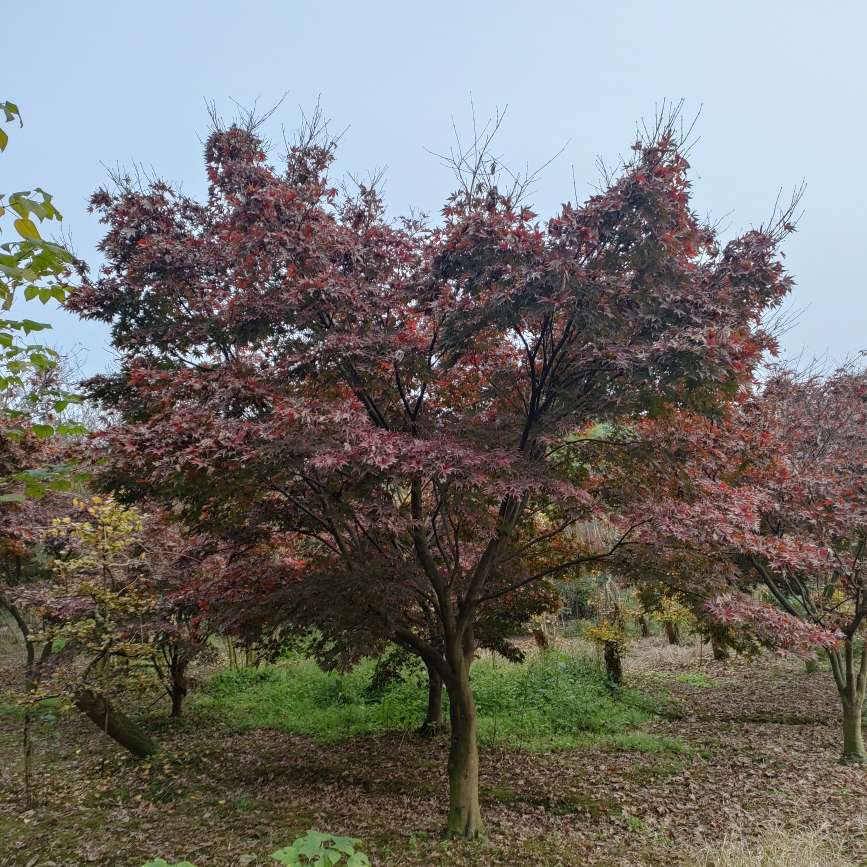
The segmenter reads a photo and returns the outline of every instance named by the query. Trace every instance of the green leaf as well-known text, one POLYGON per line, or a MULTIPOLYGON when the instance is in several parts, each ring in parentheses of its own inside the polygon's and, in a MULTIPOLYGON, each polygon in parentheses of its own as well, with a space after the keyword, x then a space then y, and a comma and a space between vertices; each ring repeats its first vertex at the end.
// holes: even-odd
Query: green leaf
POLYGON ((4 110, 6 122, 10 122, 17 118, 19 122, 19 125, 23 125, 18 106, 14 103, 10 101, 6 101, 0 104, 0 109, 4 110))
POLYGON ((30 363, 36 368, 40 370, 46 370, 54 366, 54 362, 51 360, 44 354, 40 352, 33 352, 30 356, 30 363))
POLYGON ((8 143, 8 134, 4 130, 0 129, 0 151, 4 151, 8 143))
POLYGON ((22 277, 25 270, 16 266, 4 264, 0 261, 0 272, 11 278, 18 279, 22 277))
POLYGON ((361 841, 356 838, 335 835, 331 837, 331 843, 334 848, 343 853, 349 855, 353 854, 356 847, 361 845, 361 841))
POLYGON ((294 845, 285 847, 272 853, 271 858, 285 865, 297 865, 300 863, 297 850, 294 845))
POLYGON ((52 436, 54 433, 54 427, 49 424, 34 424, 30 427, 35 435, 40 438, 46 438, 52 436))
POLYGON ((72 436, 74 435, 79 436, 87 433, 87 429, 82 425, 78 423, 62 423, 57 426, 57 433, 61 436, 72 436))
POLYGON ((31 332, 45 330, 51 328, 50 324, 36 322, 28 319, 23 319, 20 324, 26 334, 30 334, 31 332))
POLYGON ((24 502, 26 498, 23 493, 9 493, 0 495, 0 503, 13 503, 11 502, 19 503, 24 502))

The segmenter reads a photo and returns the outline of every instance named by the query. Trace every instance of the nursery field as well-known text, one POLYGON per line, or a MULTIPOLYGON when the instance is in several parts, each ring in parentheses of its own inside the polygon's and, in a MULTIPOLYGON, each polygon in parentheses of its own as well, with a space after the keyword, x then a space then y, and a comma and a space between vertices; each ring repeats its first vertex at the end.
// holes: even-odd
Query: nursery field
MULTIPOLYGON (((627 688, 612 693, 586 646, 569 639, 519 665, 484 657, 473 666, 482 749, 481 796, 487 829, 486 839, 474 842, 442 839, 447 736, 424 739, 414 733, 424 709, 424 686, 414 673, 377 691, 371 688, 372 665, 363 664, 346 676, 325 674, 298 657, 255 669, 204 669, 185 718, 173 721, 156 708, 138 710, 163 747, 152 761, 135 761, 81 717, 47 706, 39 717, 34 761, 37 806, 25 811, 21 803, 21 714, 7 702, 0 719, 0 864, 45 867, 97 864, 137 867, 150 858, 187 859, 200 867, 273 864, 269 854, 312 828, 361 838, 374 865, 408 865, 851 865, 867 863, 867 779, 862 768, 839 765, 839 704, 827 669, 808 673, 800 660, 766 655, 752 662, 710 660, 706 646, 670 647, 659 636, 641 640, 626 660, 627 688), (778 860, 761 861, 763 847, 778 860)), ((5 655, 4 687, 15 686, 14 656, 5 655)))

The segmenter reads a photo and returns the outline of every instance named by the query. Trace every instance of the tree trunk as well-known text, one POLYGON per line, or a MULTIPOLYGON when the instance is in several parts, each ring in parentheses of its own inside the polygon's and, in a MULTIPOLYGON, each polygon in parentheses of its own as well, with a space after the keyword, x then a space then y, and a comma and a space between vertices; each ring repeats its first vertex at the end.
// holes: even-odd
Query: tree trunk
POLYGON ((428 675, 428 697, 426 717, 418 733, 425 737, 432 737, 442 729, 443 718, 442 705, 442 697, 443 683, 441 675, 432 665, 425 663, 428 675))
POLYGON ((622 685, 623 680, 622 663, 619 651, 616 644, 612 642, 606 642, 604 648, 604 658, 607 675, 610 681, 614 684, 618 686, 622 685))
POLYGON ((453 681, 447 685, 450 702, 451 735, 448 768, 450 801, 447 828, 447 835, 453 837, 478 838, 483 832, 479 800, 479 761, 477 735, 476 706, 469 679, 469 668, 471 656, 461 652, 458 659, 458 654, 450 655, 458 664, 451 667, 456 670, 453 681))
POLYGON ((35 800, 33 788, 32 738, 32 708, 28 702, 24 712, 23 731, 24 786, 24 801, 25 809, 32 809, 35 805, 35 800))
MULTIPOLYGON (((25 640, 26 654, 25 687, 27 694, 27 703, 25 707, 23 723, 23 769, 24 801, 25 809, 32 809, 35 805, 35 800, 33 788, 33 754, 32 731, 33 707, 31 698, 37 687, 38 677, 36 662, 37 657, 35 644, 30 640, 29 633, 22 630, 25 640)), ((40 658, 47 656, 45 650, 40 658)))
POLYGON ((537 646, 541 650, 548 650, 550 647, 550 642, 547 634, 543 626, 537 626, 532 629, 531 633, 537 646))
POLYGON ((726 661, 729 657, 729 650, 721 640, 713 634, 711 637, 711 642, 713 657, 716 661, 726 661))
POLYGON ((650 629, 647 617, 643 612, 638 616, 637 620, 640 630, 640 634, 642 638, 650 637, 650 629))
POLYGON ((158 745, 138 726, 102 696, 92 690, 84 688, 77 691, 74 697, 75 705, 103 731, 118 743, 139 758, 144 758, 156 753, 158 745))
POLYGON ((680 645, 680 632, 678 624, 672 621, 665 621, 664 624, 666 634, 670 645, 680 645))
POLYGON ((178 718, 182 717, 183 703, 188 693, 188 683, 186 677, 187 662, 183 660, 177 660, 172 664, 171 671, 171 684, 170 688, 171 704, 171 717, 178 718))
POLYGON ((846 638, 842 647, 827 651, 832 670, 841 700, 843 712, 843 750, 841 761, 846 764, 864 764, 867 760, 864 743, 862 722, 865 693, 867 689, 867 646, 862 645, 860 663, 856 669, 854 644, 851 638, 846 638))
POLYGON ((183 711, 183 702, 187 692, 186 688, 174 684, 171 691, 171 710, 170 714, 172 718, 181 718, 183 711))
POLYGON ((843 701, 843 749, 842 762, 848 764, 861 764, 867 761, 867 755, 865 751, 862 726, 863 702, 863 696, 854 702, 843 701))

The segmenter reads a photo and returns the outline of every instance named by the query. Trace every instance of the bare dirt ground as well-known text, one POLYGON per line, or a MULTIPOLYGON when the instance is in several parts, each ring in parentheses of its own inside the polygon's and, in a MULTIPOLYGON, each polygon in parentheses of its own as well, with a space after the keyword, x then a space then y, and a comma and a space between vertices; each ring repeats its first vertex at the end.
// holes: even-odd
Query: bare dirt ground
POLYGON ((36 756, 40 806, 27 812, 21 806, 20 720, 10 713, 0 716, 0 865, 31 867, 138 866, 149 857, 186 858, 203 867, 270 864, 269 853, 312 826, 364 838, 375 864, 390 867, 409 865, 688 865, 699 848, 711 846, 735 829, 757 834, 769 823, 794 831, 824 827, 842 840, 848 862, 867 864, 867 769, 837 764, 840 742, 837 702, 829 672, 806 673, 802 661, 767 656, 756 662, 712 662, 696 648, 670 648, 651 638, 629 657, 626 668, 630 683, 646 691, 668 694, 671 713, 648 724, 645 730, 682 741, 685 750, 654 753, 590 749, 540 754, 488 749, 482 754, 482 800, 489 833, 484 843, 445 842, 439 837, 444 818, 446 741, 423 741, 407 733, 365 738, 324 746, 307 738, 266 730, 237 734, 193 717, 178 724, 163 719, 158 734, 166 749, 157 761, 143 765, 125 757, 91 725, 73 717, 40 729, 36 756))

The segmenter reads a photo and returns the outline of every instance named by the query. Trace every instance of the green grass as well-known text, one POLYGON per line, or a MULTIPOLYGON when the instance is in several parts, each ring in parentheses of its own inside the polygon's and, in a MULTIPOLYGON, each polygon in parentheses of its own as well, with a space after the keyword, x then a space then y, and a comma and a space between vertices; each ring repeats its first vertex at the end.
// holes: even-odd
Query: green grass
MULTIPOLYGON (((612 691, 602 672, 586 657, 550 652, 518 664, 486 659, 475 662, 471 676, 477 702, 480 741, 488 746, 496 744, 530 750, 567 749, 594 743, 612 748, 655 752, 678 751, 679 745, 634 730, 649 719, 655 708, 649 698, 628 690, 612 691)), ((292 657, 275 665, 258 668, 223 671, 210 680, 194 701, 194 714, 209 716, 237 731, 265 728, 312 736, 325 743, 356 736, 415 729, 422 722, 426 703, 426 688, 422 675, 411 671, 403 681, 390 684, 376 696, 369 689, 375 663, 365 660, 347 674, 325 673, 310 659, 292 657)))
POLYGON ((677 675, 675 679, 677 682, 699 687, 712 687, 717 685, 717 681, 713 678, 702 672, 689 672, 677 675))
POLYGON ((645 697, 628 690, 612 691, 604 675, 593 662, 582 656, 550 652, 532 658, 522 664, 477 662, 472 671, 472 680, 477 702, 480 742, 490 744, 500 744, 532 750, 567 749, 586 744, 589 740, 608 739, 638 726, 650 717, 651 706, 645 697))

